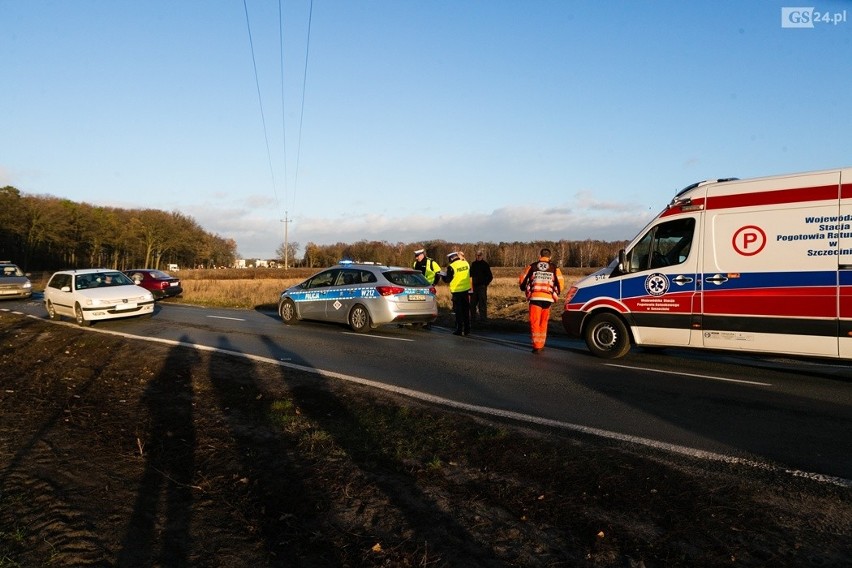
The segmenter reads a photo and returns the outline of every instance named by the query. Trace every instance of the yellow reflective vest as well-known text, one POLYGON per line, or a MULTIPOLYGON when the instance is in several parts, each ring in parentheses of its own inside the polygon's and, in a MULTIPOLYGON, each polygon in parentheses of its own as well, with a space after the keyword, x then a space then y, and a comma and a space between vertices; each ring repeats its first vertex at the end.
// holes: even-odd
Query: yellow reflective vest
POLYGON ((440 272, 441 268, 439 264, 432 259, 425 256, 422 262, 415 261, 412 266, 416 269, 421 270, 427 280, 430 284, 437 284, 436 275, 440 272))
POLYGON ((452 269, 451 279, 449 282, 449 289, 451 293, 470 291, 472 286, 469 263, 465 260, 457 259, 448 266, 448 274, 450 269, 452 269))

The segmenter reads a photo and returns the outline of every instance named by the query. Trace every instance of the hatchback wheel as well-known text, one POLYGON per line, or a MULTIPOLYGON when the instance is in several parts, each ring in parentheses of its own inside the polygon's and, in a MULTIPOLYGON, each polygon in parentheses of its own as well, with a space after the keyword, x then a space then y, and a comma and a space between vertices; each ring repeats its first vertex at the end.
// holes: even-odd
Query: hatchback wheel
POLYGON ((75 317, 77 324, 81 326, 86 327, 91 325, 91 321, 85 319, 81 306, 79 304, 75 304, 75 317))
POLYGON ((365 333, 371 330, 371 319, 368 310, 363 305, 357 304, 350 310, 348 321, 352 330, 358 333, 365 333))
POLYGON ((57 313, 54 306, 53 306, 52 302, 48 301, 46 307, 48 314, 49 319, 54 321, 60 319, 60 317, 57 313))

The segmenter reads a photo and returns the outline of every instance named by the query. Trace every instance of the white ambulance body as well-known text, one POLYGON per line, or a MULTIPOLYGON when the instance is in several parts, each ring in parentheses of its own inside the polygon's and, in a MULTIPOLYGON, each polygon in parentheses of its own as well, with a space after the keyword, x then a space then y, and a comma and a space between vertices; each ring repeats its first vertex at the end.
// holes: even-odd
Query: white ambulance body
POLYGON ((630 345, 719 349, 852 359, 852 168, 745 180, 721 180, 698 183, 683 190, 627 247, 610 266, 580 281, 568 293, 562 319, 567 333, 584 338, 590 350, 599 357, 614 358, 628 353, 630 345))

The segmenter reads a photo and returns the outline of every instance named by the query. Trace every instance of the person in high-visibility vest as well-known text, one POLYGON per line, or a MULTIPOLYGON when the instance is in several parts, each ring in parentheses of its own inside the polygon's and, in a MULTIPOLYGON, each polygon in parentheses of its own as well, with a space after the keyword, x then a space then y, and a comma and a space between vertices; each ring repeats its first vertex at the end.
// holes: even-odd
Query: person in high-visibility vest
POLYGON ((443 277, 444 281, 448 283, 452 298, 452 305, 456 318, 456 330, 453 334, 465 336, 470 335, 470 293, 472 286, 469 264, 458 251, 447 254, 449 264, 443 277))
POLYGON ((520 289, 525 292, 529 305, 529 315, 533 353, 540 353, 545 346, 551 307, 558 298, 565 285, 564 278, 558 266, 551 262, 551 251, 544 247, 540 252, 540 258, 526 267, 520 275, 518 280, 520 289))
MULTIPOLYGON (((431 258, 426 255, 426 250, 421 248, 414 251, 414 256, 415 260, 413 264, 413 268, 423 273, 428 282, 434 286, 438 283, 441 277, 440 273, 441 269, 440 265, 431 258)), ((432 325, 430 321, 429 323, 424 324, 424 328, 428 330, 432 329, 432 325)))
POLYGON ((412 267, 422 272, 429 283, 433 285, 437 284, 440 278, 441 266, 431 258, 426 255, 425 249, 421 249, 414 250, 414 255, 415 261, 412 266, 412 267))

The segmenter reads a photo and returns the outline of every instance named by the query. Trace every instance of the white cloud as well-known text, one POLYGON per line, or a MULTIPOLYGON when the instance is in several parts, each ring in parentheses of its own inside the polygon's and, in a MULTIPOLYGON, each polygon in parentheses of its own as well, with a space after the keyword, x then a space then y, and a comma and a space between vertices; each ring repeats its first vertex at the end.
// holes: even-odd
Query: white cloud
MULTIPOLYGON (((431 217, 419 214, 399 217, 377 214, 332 218, 296 218, 289 230, 289 238, 303 246, 309 242, 324 244, 370 240, 411 243, 438 239, 454 242, 502 242, 570 239, 579 240, 589 238, 610 241, 630 239, 649 221, 653 213, 635 204, 628 205, 588 199, 578 199, 577 205, 564 204, 554 207, 537 207, 529 205, 507 206, 485 213, 449 213, 431 217)), ((252 248, 260 243, 247 233, 244 241, 235 236, 242 252, 272 250, 283 242, 283 228, 267 222, 268 239, 276 243, 271 247, 252 248)), ((255 229, 259 227, 250 221, 249 226, 255 229)), ((232 229, 236 228, 232 219, 232 229)))

